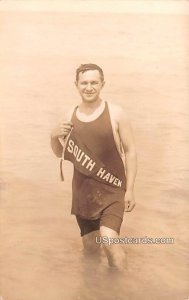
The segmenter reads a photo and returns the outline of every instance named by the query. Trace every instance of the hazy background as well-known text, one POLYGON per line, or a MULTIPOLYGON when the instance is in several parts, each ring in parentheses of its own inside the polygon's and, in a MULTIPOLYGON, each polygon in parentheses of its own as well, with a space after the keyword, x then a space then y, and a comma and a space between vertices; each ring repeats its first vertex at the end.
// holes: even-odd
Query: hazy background
POLYGON ((76 300, 117 300, 160 299, 173 300, 188 299, 188 233, 189 163, 188 159, 189 147, 189 82, 188 35, 189 37, 188 6, 187 1, 116 1, 112 0, 94 1, 15 1, 0 1, 0 46, 1 152, 1 201, 0 295, 5 300, 76 300), (134 212, 125 214, 121 236, 145 237, 173 237, 175 241, 174 245, 131 245, 125 246, 128 258, 128 268, 122 276, 109 272, 105 257, 98 263, 82 258, 80 234, 74 218, 70 215, 71 199, 71 165, 67 162, 64 167, 65 183, 61 182, 59 176, 59 161, 53 154, 49 145, 49 135, 53 127, 63 116, 65 110, 71 105, 76 105, 80 100, 74 86, 75 70, 80 64, 90 62, 99 64, 104 70, 106 83, 102 95, 104 99, 121 104, 131 117, 137 146, 139 167, 135 191, 137 205, 134 212))

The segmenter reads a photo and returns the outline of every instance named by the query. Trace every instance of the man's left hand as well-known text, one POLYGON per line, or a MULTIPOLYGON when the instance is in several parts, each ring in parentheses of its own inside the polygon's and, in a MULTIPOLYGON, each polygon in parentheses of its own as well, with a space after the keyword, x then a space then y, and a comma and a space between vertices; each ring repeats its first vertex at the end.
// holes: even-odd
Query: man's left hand
POLYGON ((127 190, 125 196, 125 212, 131 212, 135 206, 136 205, 134 197, 134 195, 133 191, 127 190))

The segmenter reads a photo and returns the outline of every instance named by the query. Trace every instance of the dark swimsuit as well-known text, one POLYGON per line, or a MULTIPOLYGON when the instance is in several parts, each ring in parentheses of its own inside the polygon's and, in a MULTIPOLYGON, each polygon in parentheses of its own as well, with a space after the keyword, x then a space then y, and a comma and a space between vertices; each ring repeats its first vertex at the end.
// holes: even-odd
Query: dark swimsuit
POLYGON ((110 117, 109 110, 107 102, 105 102, 105 108, 101 115, 93 121, 89 122, 83 122, 78 119, 76 115, 77 106, 75 109, 72 116, 73 129, 69 137, 65 148, 64 159, 70 160, 74 165, 74 173, 72 183, 72 206, 71 213, 76 215, 81 231, 81 236, 94 230, 98 230, 100 226, 106 226, 115 230, 119 233, 120 227, 122 222, 124 210, 124 199, 126 188, 126 178, 124 165, 117 148, 114 137, 110 117))

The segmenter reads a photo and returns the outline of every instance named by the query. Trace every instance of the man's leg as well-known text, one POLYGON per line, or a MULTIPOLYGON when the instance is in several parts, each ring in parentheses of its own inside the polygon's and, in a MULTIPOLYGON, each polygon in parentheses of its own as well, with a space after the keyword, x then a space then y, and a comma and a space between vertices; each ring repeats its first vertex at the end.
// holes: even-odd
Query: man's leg
MULTIPOLYGON (((123 270, 126 266, 126 258, 122 245, 118 243, 117 244, 115 243, 111 244, 103 243, 102 245, 108 259, 109 265, 112 267, 114 267, 120 270, 123 270)), ((105 226, 100 226, 100 233, 101 237, 107 237, 108 239, 117 238, 119 237, 118 233, 116 231, 105 226)))
POLYGON ((99 237, 100 233, 99 231, 100 225, 100 219, 94 220, 90 220, 84 219, 78 216, 76 216, 77 222, 80 228, 82 240, 84 248, 85 253, 89 254, 92 253, 97 253, 100 249, 101 244, 96 242, 96 238, 99 237))
POLYGON ((100 248, 101 245, 98 243, 96 243, 96 238, 100 236, 100 234, 99 230, 96 230, 82 236, 82 240, 84 248, 85 253, 89 254, 92 253, 90 254, 94 253, 92 254, 99 252, 100 248))

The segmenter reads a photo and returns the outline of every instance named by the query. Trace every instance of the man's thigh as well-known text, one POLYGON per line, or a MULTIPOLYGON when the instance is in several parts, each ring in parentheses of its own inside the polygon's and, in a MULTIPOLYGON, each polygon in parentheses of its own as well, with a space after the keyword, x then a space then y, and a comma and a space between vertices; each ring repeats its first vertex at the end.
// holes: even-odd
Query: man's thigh
POLYGON ((100 246, 96 241, 100 234, 99 230, 100 228, 100 219, 94 220, 90 220, 84 219, 78 216, 76 216, 77 222, 80 228, 80 231, 84 248, 86 251, 93 252, 97 251, 100 247, 100 246))
POLYGON ((119 237, 118 232, 110 228, 104 226, 100 226, 100 233, 101 237, 106 237, 106 243, 102 243, 103 248, 107 256, 109 264, 111 267, 115 267, 121 270, 125 268, 126 266, 126 259, 125 252, 121 244, 119 243, 118 238, 119 237))
POLYGON ((99 250, 101 245, 98 242, 97 244, 97 240, 100 235, 100 231, 98 230, 96 230, 82 236, 82 240, 84 248, 87 252, 91 252, 89 253, 95 252, 99 250))
POLYGON ((121 217, 105 213, 107 214, 102 214, 100 218, 95 220, 90 220, 82 218, 78 216, 76 216, 76 219, 78 224, 80 228, 80 231, 81 237, 87 236, 88 238, 86 239, 93 239, 93 236, 99 236, 99 233, 96 232, 100 230, 100 227, 106 227, 111 229, 119 234, 122 222, 123 219, 121 217))
POLYGON ((88 234, 94 231, 98 231, 100 228, 100 219, 92 220, 81 218, 80 216, 76 215, 76 219, 80 229, 81 238, 82 237, 85 235, 89 235, 88 234))
POLYGON ((115 232, 114 236, 115 235, 118 236, 120 232, 121 227, 123 219, 120 217, 112 214, 106 213, 101 216, 100 223, 100 227, 102 230, 101 231, 108 233, 111 235, 111 233, 115 232), (108 229, 105 229, 106 227, 108 229), (104 229, 102 229, 103 227, 104 229), (111 230, 108 230, 109 229, 111 230))

